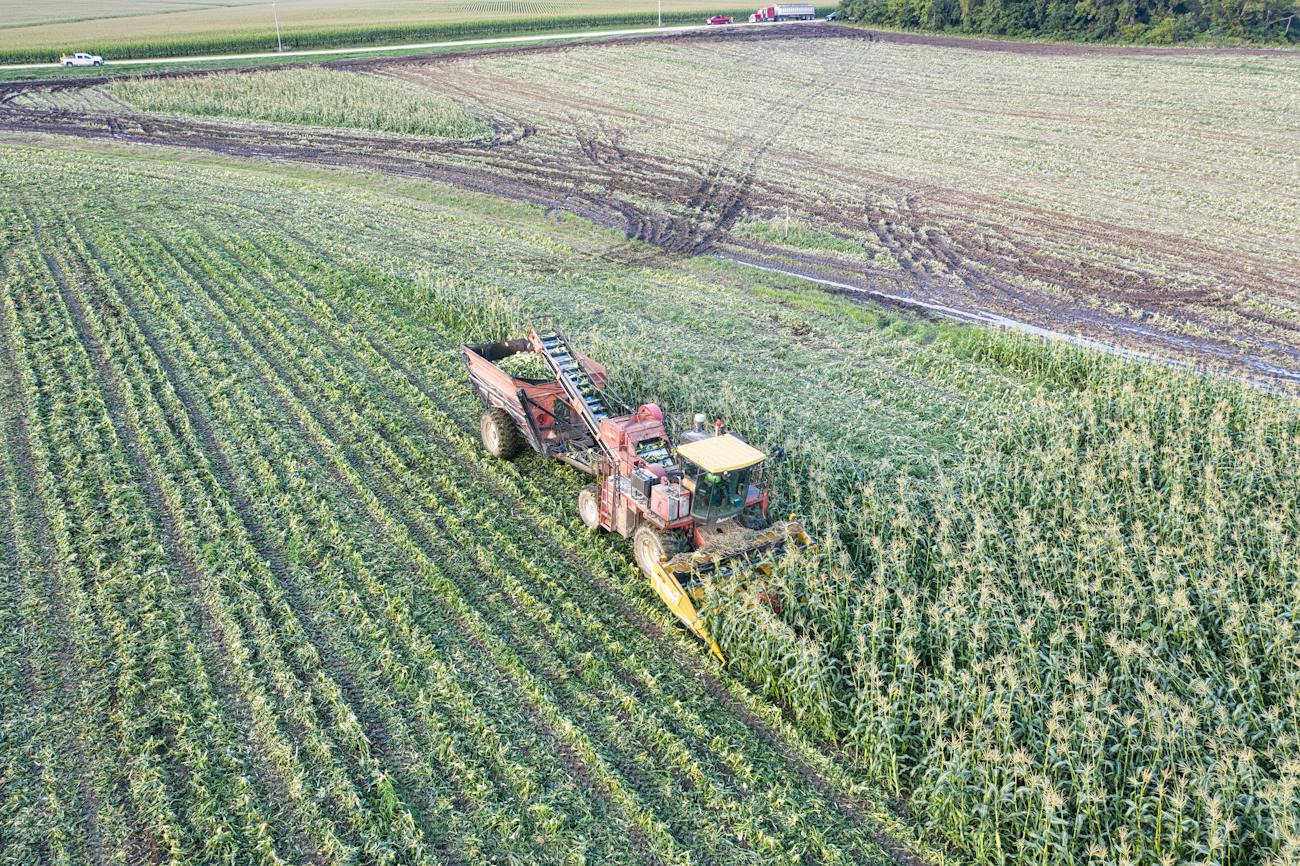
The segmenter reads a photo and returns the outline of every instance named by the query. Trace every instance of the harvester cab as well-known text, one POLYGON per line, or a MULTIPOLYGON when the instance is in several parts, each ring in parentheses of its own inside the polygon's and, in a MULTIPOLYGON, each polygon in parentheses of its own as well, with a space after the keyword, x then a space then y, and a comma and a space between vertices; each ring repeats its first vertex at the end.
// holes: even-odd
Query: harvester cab
POLYGON ((732 433, 721 433, 708 437, 689 440, 677 448, 677 453, 682 462, 683 473, 682 484, 691 493, 691 512, 699 527, 708 527, 729 519, 740 517, 748 509, 750 522, 760 521, 767 510, 766 493, 753 483, 767 455, 732 433))
POLYGON ((500 458, 514 457, 525 442, 543 456, 557 459, 595 477, 578 495, 577 513, 587 527, 614 532, 631 539, 635 561, 665 604, 721 658, 721 650, 702 625, 696 606, 703 597, 703 574, 723 576, 770 572, 772 559, 788 547, 808 547, 810 540, 797 520, 771 523, 761 469, 768 455, 716 422, 711 433, 703 427, 703 417, 674 444, 660 407, 649 403, 633 409, 608 390, 606 368, 574 349, 566 336, 550 329, 540 333, 535 327, 525 339, 461 347, 471 383, 484 407, 480 428, 484 449, 500 458), (498 363, 520 353, 535 353, 550 371, 550 378, 525 378, 508 374, 498 363))

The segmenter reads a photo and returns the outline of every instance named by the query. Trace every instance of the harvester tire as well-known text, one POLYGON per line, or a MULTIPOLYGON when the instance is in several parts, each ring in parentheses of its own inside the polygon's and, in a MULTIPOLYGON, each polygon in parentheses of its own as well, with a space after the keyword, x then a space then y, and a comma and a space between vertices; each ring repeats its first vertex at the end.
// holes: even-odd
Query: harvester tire
POLYGON ((600 487, 596 484, 588 484, 578 494, 578 514, 583 524, 591 529, 598 529, 600 518, 600 487))
POLYGON ((662 532, 647 523, 642 523, 635 531, 633 537, 633 548, 634 558, 644 574, 650 579, 653 575, 655 567, 664 556, 671 558, 686 549, 685 539, 678 532, 662 532))
POLYGON ((739 516, 738 521, 742 527, 752 530, 761 530, 770 527, 770 520, 763 512, 761 506, 756 505, 752 505, 745 508, 739 516))
POLYGON ((521 444, 521 438, 511 418, 503 409, 490 409, 484 411, 481 418, 480 431, 482 444, 487 452, 500 459, 510 459, 518 454, 521 444))

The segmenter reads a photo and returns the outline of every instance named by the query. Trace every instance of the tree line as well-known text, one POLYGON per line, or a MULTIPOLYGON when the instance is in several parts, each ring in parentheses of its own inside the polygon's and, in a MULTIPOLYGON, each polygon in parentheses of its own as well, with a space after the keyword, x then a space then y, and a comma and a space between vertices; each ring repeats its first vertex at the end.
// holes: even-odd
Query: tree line
POLYGON ((1166 44, 1188 41, 1203 37, 1266 42, 1300 42, 1300 0, 840 0, 839 18, 886 26, 1021 37, 1032 36, 1085 40, 1109 40, 1166 44))

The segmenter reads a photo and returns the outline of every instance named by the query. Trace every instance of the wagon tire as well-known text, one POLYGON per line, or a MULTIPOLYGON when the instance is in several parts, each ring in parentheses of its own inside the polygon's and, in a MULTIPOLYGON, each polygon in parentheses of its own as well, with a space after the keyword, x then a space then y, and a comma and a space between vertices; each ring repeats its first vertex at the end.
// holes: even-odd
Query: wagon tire
POLYGON ((686 549, 686 542, 679 532, 662 532, 647 523, 642 523, 635 531, 633 537, 633 551, 636 562, 647 578, 653 578, 654 570, 664 556, 671 558, 686 549))
POLYGON ((600 524, 600 487, 596 484, 588 484, 578 494, 578 512, 580 519, 584 525, 591 529, 598 529, 600 524))
POLYGON ((480 425, 480 435, 484 449, 490 454, 500 459, 511 459, 519 453, 521 445, 521 437, 511 418, 503 409, 490 409, 483 412, 480 425))

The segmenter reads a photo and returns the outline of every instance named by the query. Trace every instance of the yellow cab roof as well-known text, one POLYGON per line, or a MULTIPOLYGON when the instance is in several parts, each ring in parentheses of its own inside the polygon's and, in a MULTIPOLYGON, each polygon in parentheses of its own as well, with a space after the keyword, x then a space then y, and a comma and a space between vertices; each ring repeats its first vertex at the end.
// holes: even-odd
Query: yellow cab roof
POLYGON ((710 473, 720 473, 745 468, 761 462, 766 456, 763 452, 745 442, 735 435, 727 433, 720 436, 713 436, 686 443, 677 448, 678 455, 710 473))

